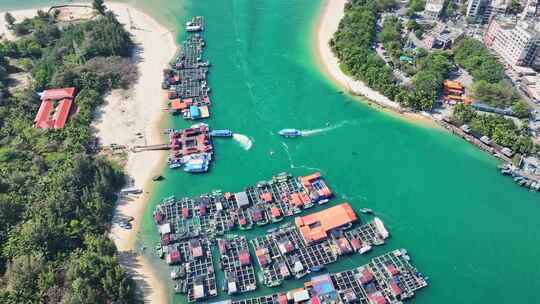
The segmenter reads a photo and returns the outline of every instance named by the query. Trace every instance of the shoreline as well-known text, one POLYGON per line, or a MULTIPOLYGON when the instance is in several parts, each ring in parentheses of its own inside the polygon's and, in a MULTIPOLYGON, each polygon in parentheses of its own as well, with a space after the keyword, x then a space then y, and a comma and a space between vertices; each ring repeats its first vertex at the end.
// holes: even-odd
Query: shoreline
POLYGON ((344 73, 339 66, 339 61, 332 51, 328 43, 337 29, 341 20, 344 15, 344 9, 345 5, 348 0, 322 0, 325 2, 320 9, 315 29, 313 38, 316 60, 321 70, 337 87, 348 89, 350 94, 358 101, 366 104, 371 107, 375 105, 376 109, 397 118, 407 122, 426 127, 439 129, 455 135, 468 142, 479 149, 485 151, 491 156, 501 161, 507 162, 510 160, 500 153, 494 152, 487 148, 480 142, 468 134, 463 133, 460 129, 436 117, 432 114, 423 112, 411 112, 404 109, 397 103, 390 100, 378 92, 368 87, 362 82, 354 79, 344 73))
MULTIPOLYGON (((107 1, 105 4, 109 10, 114 12, 118 19, 130 33, 136 45, 132 59, 136 63, 139 74, 138 80, 127 90, 115 89, 104 97, 105 103, 98 109, 92 125, 96 135, 104 147, 114 143, 128 147, 139 144, 143 139, 145 144, 157 144, 163 142, 161 128, 166 123, 167 115, 163 109, 166 105, 167 98, 161 87, 159 80, 163 69, 177 53, 178 47, 173 31, 164 26, 140 9, 129 4, 107 1), (137 132, 144 133, 143 137, 135 136, 137 132)), ((143 188, 143 193, 135 196, 129 195, 118 201, 109 233, 109 236, 116 246, 120 263, 132 276, 143 296, 144 303, 167 304, 169 299, 165 283, 161 281, 155 270, 143 254, 139 254, 137 243, 143 216, 153 188, 152 176, 160 174, 165 164, 166 151, 134 153, 128 150, 126 164, 122 171, 133 180, 134 187, 143 188), (130 216, 134 217, 132 230, 121 229, 115 222, 120 218, 126 218, 130 216)), ((0 13, 0 37, 10 40, 17 39, 8 29, 2 15, 9 11, 19 21, 36 16, 38 10, 48 10, 51 6, 14 10, 5 10, 0 13)), ((83 5, 83 7, 70 7, 62 10, 63 21, 86 20, 93 18, 91 3, 69 3, 70 6, 83 5)))
POLYGON ((316 61, 324 75, 332 82, 340 88, 346 89, 347 93, 362 103, 366 104, 371 107, 374 105, 377 110, 390 114, 395 117, 413 123, 429 127, 441 127, 432 117, 428 117, 419 113, 415 113, 406 111, 396 102, 392 101, 380 93, 368 87, 362 82, 354 79, 344 73, 339 66, 339 61, 332 51, 329 42, 333 36, 338 27, 340 22, 344 15, 344 6, 348 0, 323 0, 323 4, 319 11, 313 34, 312 43, 315 54, 316 61))
MULTIPOLYGON (((141 144, 163 144, 162 127, 168 117, 163 109, 166 105, 167 101, 166 95, 161 88, 160 79, 162 71, 177 53, 178 49, 174 35, 172 31, 138 8, 125 3, 107 2, 107 7, 115 13, 120 21, 132 35, 137 46, 134 52, 134 58, 139 71, 139 80, 130 88, 132 101, 131 107, 115 107, 115 103, 121 101, 115 98, 115 94, 123 91, 112 92, 107 98, 108 105, 103 106, 105 114, 110 113, 111 117, 102 119, 101 131, 99 124, 97 134, 103 144, 114 143, 130 146, 141 144), (142 139, 134 137, 136 132, 144 134, 142 139), (118 115, 122 126, 118 126, 118 115), (153 103, 152 107, 148 106, 149 102, 153 103), (121 115, 127 111, 129 115, 121 115)), ((143 189, 143 194, 119 203, 115 211, 115 216, 125 217, 134 216, 132 230, 126 230, 113 223, 111 227, 110 234, 120 254, 121 263, 129 269, 143 294, 145 303, 167 304, 169 299, 166 285, 157 274, 155 269, 137 247, 143 216, 154 187, 152 179, 154 175, 160 174, 165 164, 167 153, 163 151, 151 151, 134 153, 130 151, 125 169, 126 174, 133 178, 135 186, 143 189), (132 263, 133 257, 137 263, 132 263)))

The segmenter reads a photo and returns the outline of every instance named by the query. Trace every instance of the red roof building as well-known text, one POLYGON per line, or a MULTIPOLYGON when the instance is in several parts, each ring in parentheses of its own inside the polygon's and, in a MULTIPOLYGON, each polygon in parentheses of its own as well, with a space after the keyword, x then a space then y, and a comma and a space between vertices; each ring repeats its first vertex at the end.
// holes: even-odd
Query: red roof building
POLYGON ((366 284, 372 281, 374 277, 373 276, 372 272, 369 269, 365 268, 361 271, 361 276, 359 277, 360 283, 365 284, 366 284))
POLYGON ((166 262, 170 265, 175 264, 181 261, 181 256, 179 251, 175 249, 176 250, 173 250, 168 254, 166 258, 166 262))
POLYGON ((267 251, 265 248, 261 248, 256 250, 256 256, 261 267, 264 267, 268 264, 268 260, 266 256, 267 251))
POLYGON ((271 213, 273 218, 277 218, 276 219, 281 217, 281 212, 279 208, 275 206, 272 206, 271 209, 271 213))
POLYGON ((377 304, 386 304, 386 300, 383 295, 379 292, 376 292, 378 293, 375 293, 368 295, 368 297, 371 301, 372 303, 377 304))
POLYGON ((76 88, 64 88, 60 89, 47 90, 40 94, 42 102, 34 121, 34 127, 44 129, 52 128, 59 129, 64 127, 71 110, 76 93, 76 88), (55 106, 55 102, 57 102, 56 108, 55 106))
POLYGON ((392 282, 390 285, 394 294, 398 296, 401 295, 401 290, 399 286, 398 286, 396 282, 392 282))
POLYGON ((394 276, 398 274, 398 271, 396 267, 394 267, 396 266, 392 264, 388 264, 387 263, 386 268, 391 275, 394 276))
POLYGON ((251 265, 250 259, 250 255, 248 251, 246 250, 241 252, 240 251, 239 257, 239 261, 241 266, 251 265))
POLYGON ((54 100, 69 99, 73 99, 75 98, 76 88, 70 87, 72 88, 65 88, 55 89, 45 90, 41 95, 41 100, 54 100))
POLYGON ((307 244, 325 239, 326 239, 328 232, 334 229, 342 227, 352 223, 357 220, 357 217, 351 206, 347 203, 342 203, 342 204, 305 216, 295 218, 295 223, 307 244))
POLYGON ((354 250, 356 251, 360 250, 360 249, 362 246, 362 241, 357 238, 352 238, 350 242, 354 250))
POLYGON ((270 203, 272 200, 272 194, 269 192, 265 192, 260 195, 261 200, 262 200, 267 203, 270 203))

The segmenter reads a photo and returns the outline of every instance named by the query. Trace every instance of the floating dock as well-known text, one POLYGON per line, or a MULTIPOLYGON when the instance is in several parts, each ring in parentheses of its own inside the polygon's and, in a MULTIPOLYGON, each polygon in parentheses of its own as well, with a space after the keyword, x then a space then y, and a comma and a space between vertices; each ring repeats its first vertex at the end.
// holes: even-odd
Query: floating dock
POLYGON ((209 129, 208 125, 202 123, 200 124, 193 125, 189 128, 178 130, 172 130, 169 134, 169 140, 170 154, 168 160, 169 167, 172 169, 184 166, 184 170, 190 172, 187 168, 190 168, 196 166, 194 164, 200 163, 200 169, 196 172, 204 172, 208 169, 209 163, 212 159, 213 151, 213 147, 209 133, 209 129))
MULTIPOLYGON (((177 199, 173 197, 165 199, 162 203, 157 206, 154 212, 154 219, 159 226, 167 225, 169 233, 162 233, 162 238, 169 239, 177 239, 194 237, 197 232, 203 231, 212 240, 228 231, 236 229, 250 229, 255 225, 263 226, 271 222, 278 222, 284 218, 292 216, 301 212, 322 198, 311 194, 313 190, 307 190, 301 185, 300 180, 287 173, 282 173, 275 176, 270 181, 263 181, 254 186, 249 186, 237 193, 216 191, 193 198, 187 198, 177 199)), ((318 183, 324 183, 323 179, 319 176, 318 183)))
POLYGON ((168 265, 176 265, 180 264, 182 269, 185 269, 183 273, 178 275, 179 280, 175 287, 177 293, 187 294, 188 302, 198 301, 217 296, 218 293, 217 288, 215 273, 213 265, 212 254, 210 250, 210 245, 207 239, 203 238, 201 239, 191 239, 188 241, 177 243, 167 247, 167 251, 165 255, 168 265))
POLYGON ((355 303, 368 304, 377 303, 398 304, 414 296, 415 292, 427 286, 427 281, 410 262, 410 257, 405 249, 399 249, 374 258, 367 264, 357 268, 336 273, 326 274, 312 277, 310 281, 304 282, 304 287, 280 293, 246 299, 216 302, 212 304, 250 304, 297 303, 301 302, 320 303, 355 303))
POLYGON ((381 220, 376 217, 372 222, 348 229, 344 227, 334 230, 323 239, 316 242, 306 242, 299 227, 287 224, 275 231, 266 235, 255 238, 251 241, 256 253, 257 260, 261 269, 261 282, 269 287, 279 286, 285 280, 293 277, 300 278, 308 274, 321 271, 326 265, 336 262, 340 256, 357 252, 363 254, 370 250, 372 245, 382 245, 388 234, 381 220))
POLYGON ((193 120, 202 119, 210 117, 210 113, 209 109, 211 104, 209 93, 210 89, 207 82, 207 73, 209 72, 210 62, 203 60, 203 55, 205 44, 204 39, 199 32, 204 31, 204 22, 202 17, 199 16, 194 18, 185 25, 188 32, 188 38, 182 43, 181 52, 169 69, 163 70, 163 77, 162 88, 168 91, 170 101, 169 110, 172 114, 180 114, 186 119, 193 120))
POLYGON ((255 290, 257 288, 255 272, 252 262, 246 238, 242 236, 232 236, 227 238, 218 238, 217 242, 220 254, 220 264, 225 276, 225 281, 223 282, 224 290, 230 295, 243 293, 255 290))
POLYGON ((229 192, 215 191, 195 197, 176 199, 173 195, 155 207, 154 218, 160 232, 160 243, 157 248, 160 254, 173 269, 171 279, 178 280, 175 288, 177 292, 186 294, 189 302, 206 301, 218 294, 214 266, 218 265, 223 274, 222 291, 232 296, 256 290, 258 282, 268 287, 275 287, 290 279, 300 279, 307 275, 322 274, 314 277, 303 288, 288 292, 224 303, 282 303, 307 301, 321 295, 320 290, 334 290, 330 298, 335 303, 397 303, 413 295, 415 291, 428 285, 422 277, 410 263, 406 251, 398 250, 375 258, 368 264, 355 269, 333 274, 323 274, 326 266, 336 262, 348 255, 366 253, 376 246, 384 244, 389 235, 382 221, 376 217, 363 224, 348 203, 341 203, 320 211, 300 216, 301 212, 332 197, 332 192, 318 173, 296 178, 286 173, 281 173, 266 181, 262 181, 239 192, 229 192), (267 230, 267 234, 248 240, 245 236, 229 234, 233 231, 261 226, 296 215, 294 222, 288 222, 267 230), (255 262, 261 270, 255 273, 255 262), (316 284, 326 284, 324 288, 318 288, 316 284))

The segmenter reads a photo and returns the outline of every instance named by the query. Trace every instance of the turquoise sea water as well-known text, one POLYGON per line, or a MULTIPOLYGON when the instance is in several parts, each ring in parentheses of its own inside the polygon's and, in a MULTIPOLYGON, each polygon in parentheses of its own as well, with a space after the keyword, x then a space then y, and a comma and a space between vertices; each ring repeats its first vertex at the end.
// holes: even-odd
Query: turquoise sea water
MULTIPOLYGON (((190 196, 217 189, 233 192, 284 170, 297 175, 319 170, 338 195, 334 202, 349 201, 357 210, 362 207, 371 207, 386 224, 392 236, 385 246, 375 249, 369 256, 353 256, 329 267, 331 271, 348 268, 367 262, 370 257, 401 247, 408 249, 416 266, 431 278, 429 287, 418 292, 413 303, 533 303, 540 286, 539 274, 540 239, 538 215, 540 211, 540 196, 517 187, 510 179, 500 176, 496 170, 497 161, 463 141, 441 130, 412 124, 375 110, 344 95, 321 73, 312 49, 313 30, 322 4, 321 0, 199 0, 195 1, 139 0, 137 4, 169 26, 177 28, 179 41, 182 37, 181 26, 191 15, 204 15, 206 19, 207 58, 213 63, 209 83, 212 88, 212 119, 207 122, 214 128, 228 128, 247 136, 253 144, 248 151, 236 140, 215 140, 215 160, 208 175, 190 175, 164 168, 165 181, 157 184, 145 215, 140 240, 150 248, 157 242, 157 233, 151 219, 152 208, 164 195, 190 196), (276 135, 277 131, 289 127, 317 131, 311 136, 294 140, 286 140, 276 135)), ((172 287, 167 269, 161 260, 152 259, 168 287, 172 287)), ((0 0, 0 9, 20 7, 22 1, 0 0)), ((180 128, 189 124, 175 117, 170 124, 180 128)), ((51 4, 47 1, 24 1, 25 6, 51 4)), ((184 303, 184 298, 170 292, 173 303, 184 303)), ((272 292, 266 288, 246 296, 272 292)), ((288 282, 285 288, 298 285, 288 282)), ((248 235, 264 232, 253 230, 248 235)))

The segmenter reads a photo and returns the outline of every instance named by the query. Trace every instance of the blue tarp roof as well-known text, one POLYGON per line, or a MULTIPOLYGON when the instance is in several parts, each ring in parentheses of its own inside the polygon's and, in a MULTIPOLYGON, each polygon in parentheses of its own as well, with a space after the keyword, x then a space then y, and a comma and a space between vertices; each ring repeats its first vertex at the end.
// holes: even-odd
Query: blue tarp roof
POLYGON ((191 106, 190 109, 191 118, 199 118, 200 116, 200 111, 198 107, 196 106, 191 106))
POLYGON ((314 291, 316 295, 323 295, 331 293, 335 291, 335 288, 329 275, 326 274, 324 275, 317 276, 312 278, 311 283, 312 281, 314 291))

